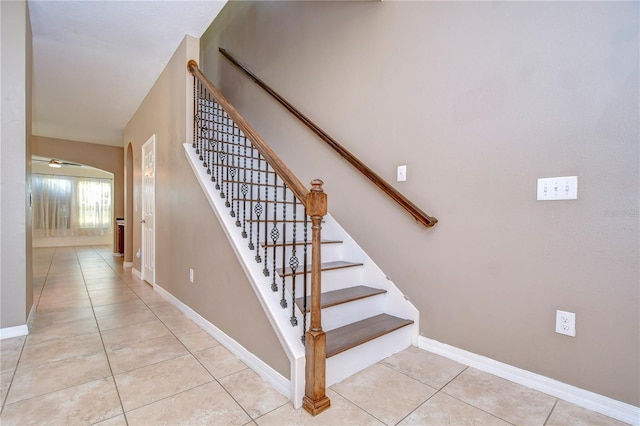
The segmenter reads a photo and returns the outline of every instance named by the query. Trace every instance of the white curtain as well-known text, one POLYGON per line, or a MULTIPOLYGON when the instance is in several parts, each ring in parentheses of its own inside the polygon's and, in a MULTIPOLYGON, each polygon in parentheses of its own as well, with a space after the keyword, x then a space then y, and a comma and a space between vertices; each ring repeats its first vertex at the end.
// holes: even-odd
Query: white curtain
POLYGON ((54 175, 32 174, 33 237, 99 236, 112 233, 112 181, 107 179, 54 175))

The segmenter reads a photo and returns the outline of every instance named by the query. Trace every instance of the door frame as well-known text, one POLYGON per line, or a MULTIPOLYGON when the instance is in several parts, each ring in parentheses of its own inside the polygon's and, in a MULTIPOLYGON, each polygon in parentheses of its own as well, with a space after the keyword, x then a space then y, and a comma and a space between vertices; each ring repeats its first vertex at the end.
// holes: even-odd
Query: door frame
POLYGON ((148 282, 153 286, 155 282, 156 264, 155 266, 156 252, 156 241, 155 222, 156 210, 155 206, 156 156, 156 135, 154 134, 142 145, 141 184, 141 268, 141 279, 148 282), (147 253, 147 247, 145 227, 145 219, 147 207, 147 201, 151 204, 153 213, 153 225, 151 231, 151 235, 152 243, 151 247, 152 253, 147 253), (145 184, 146 156, 149 151, 152 155, 152 166, 153 184, 150 189, 150 193, 147 193, 145 184), (146 277, 146 263, 147 257, 151 257, 151 277, 146 277), (148 196, 152 200, 146 200, 148 196))

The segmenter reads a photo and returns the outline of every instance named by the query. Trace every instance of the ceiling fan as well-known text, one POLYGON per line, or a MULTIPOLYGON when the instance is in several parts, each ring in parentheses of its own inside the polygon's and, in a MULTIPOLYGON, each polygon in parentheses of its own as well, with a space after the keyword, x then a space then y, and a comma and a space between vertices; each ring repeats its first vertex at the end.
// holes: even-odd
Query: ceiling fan
POLYGON ((60 168, 64 166, 71 166, 82 167, 82 164, 64 161, 53 158, 49 160, 45 159, 33 159, 34 162, 48 163, 48 166, 54 168, 60 168))

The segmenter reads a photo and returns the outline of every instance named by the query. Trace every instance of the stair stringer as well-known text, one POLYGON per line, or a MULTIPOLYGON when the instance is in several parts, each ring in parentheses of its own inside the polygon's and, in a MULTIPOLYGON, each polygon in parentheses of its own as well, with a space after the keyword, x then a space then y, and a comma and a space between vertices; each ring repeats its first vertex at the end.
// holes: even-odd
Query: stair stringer
MULTIPOLYGON (((235 224, 235 218, 231 217, 224 203, 225 199, 220 197, 194 149, 190 144, 184 143, 184 148, 187 159, 206 197, 222 227, 273 329, 290 363, 289 393, 287 396, 297 409, 301 406, 304 394, 305 350, 300 340, 303 333, 301 325, 293 327, 289 321, 289 311, 281 308, 279 301, 279 294, 272 291, 269 285, 265 285, 265 278, 262 272, 263 264, 254 261, 255 251, 248 249, 247 240, 241 236, 235 224)), ((271 377, 262 376, 269 384, 276 385, 271 377)))

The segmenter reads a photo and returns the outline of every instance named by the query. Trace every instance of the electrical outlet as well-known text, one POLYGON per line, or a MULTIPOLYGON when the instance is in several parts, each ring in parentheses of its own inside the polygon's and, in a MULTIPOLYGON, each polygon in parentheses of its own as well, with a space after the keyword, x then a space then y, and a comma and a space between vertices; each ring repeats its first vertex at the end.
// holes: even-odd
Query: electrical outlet
POLYGON ((193 269, 189 269, 189 279, 190 283, 193 283, 194 281, 194 271, 193 269))
POLYGON ((561 334, 567 335, 575 338, 576 332, 576 317, 575 313, 558 310, 556 312, 556 325, 555 332, 561 334))

